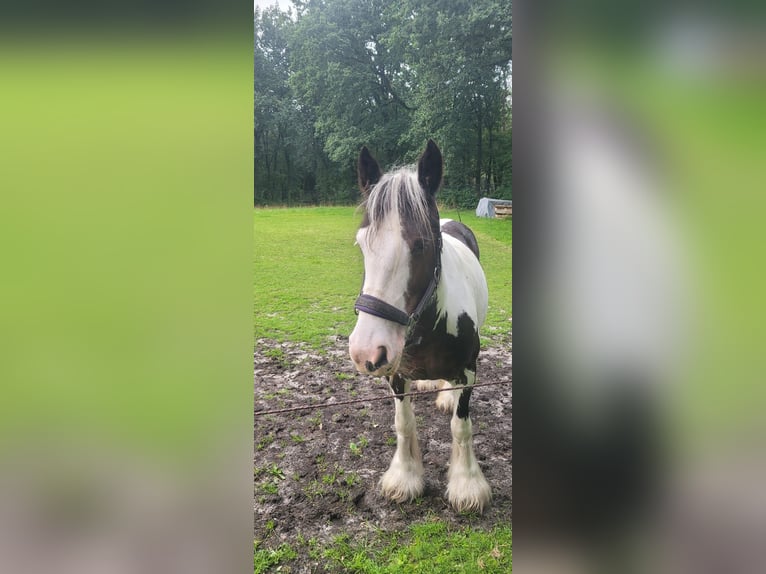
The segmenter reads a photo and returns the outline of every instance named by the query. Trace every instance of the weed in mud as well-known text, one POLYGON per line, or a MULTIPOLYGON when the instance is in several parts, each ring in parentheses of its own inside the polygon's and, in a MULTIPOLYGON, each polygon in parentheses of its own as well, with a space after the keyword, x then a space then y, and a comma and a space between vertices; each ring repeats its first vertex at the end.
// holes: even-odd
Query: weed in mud
POLYGON ((271 348, 264 351, 264 356, 268 357, 275 360, 282 368, 287 368, 291 366, 289 361, 286 359, 284 351, 278 347, 276 348, 271 348))
POLYGON ((328 485, 332 485, 336 483, 339 479, 339 478, 344 476, 345 470, 337 463, 333 467, 333 472, 325 474, 322 478, 322 482, 328 485))
POLYGON ((285 352, 277 346, 276 348, 272 349, 266 349, 263 353, 264 356, 273 359, 285 359, 285 352))
POLYGON ((346 474, 344 479, 346 486, 352 487, 359 483, 360 481, 359 475, 355 472, 350 472, 346 474))
POLYGON ((385 444, 388 446, 396 446, 397 444, 397 438, 394 436, 390 436, 386 438, 385 444))
POLYGON ((275 549, 259 549, 260 542, 256 540, 254 544, 254 570, 255 574, 259 574, 265 572, 271 568, 295 559, 298 556, 296 551, 288 544, 284 543, 275 549))
POLYGON ((276 480, 283 480, 285 477, 283 472, 274 462, 270 465, 272 466, 254 467, 254 478, 258 478, 262 475, 266 474, 270 476, 276 480))
POLYGON ((353 455, 357 456, 361 456, 364 448, 369 444, 367 437, 362 436, 355 443, 354 441, 350 442, 349 447, 353 455))
POLYGON ((263 354, 267 357, 272 358, 279 360, 284 359, 284 351, 280 348, 271 348, 266 350, 263 354))
POLYGON ((256 445, 256 451, 264 450, 263 449, 274 441, 274 435, 270 433, 260 439, 256 445))
POLYGON ((322 555, 322 550, 320 545, 316 538, 313 538, 308 541, 309 558, 316 560, 320 559, 322 555))
POLYGON ((297 433, 291 433, 291 439, 294 443, 299 444, 306 442, 307 439, 301 435, 297 433))
POLYGON ((308 498, 312 500, 319 497, 326 495, 326 489, 318 480, 314 479, 307 486, 303 488, 303 492, 306 496, 308 498))
POLYGON ((285 478, 284 472, 274 463, 267 469, 267 473, 275 479, 278 480, 284 480, 285 478))
POLYGON ((326 474, 322 476, 322 482, 326 485, 333 485, 335 482, 337 478, 335 474, 326 474))
POLYGON ((262 476, 267 476, 266 480, 262 483, 259 486, 260 491, 265 494, 272 495, 278 494, 278 483, 285 479, 284 472, 273 462, 271 466, 259 467, 254 467, 254 479, 258 479, 262 476))
POLYGON ((278 485, 273 482, 267 482, 260 485, 261 491, 267 494, 274 495, 278 493, 278 485))
POLYGON ((346 373, 340 372, 336 372, 335 375, 336 379, 340 381, 354 379, 354 376, 346 373))

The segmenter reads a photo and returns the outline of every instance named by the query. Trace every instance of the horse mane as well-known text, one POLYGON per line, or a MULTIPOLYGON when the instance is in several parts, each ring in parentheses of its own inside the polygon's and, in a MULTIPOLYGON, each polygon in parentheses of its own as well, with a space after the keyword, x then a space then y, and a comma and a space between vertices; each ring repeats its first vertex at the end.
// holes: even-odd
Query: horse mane
POLYGON ((383 175, 377 183, 371 187, 368 198, 363 204, 366 208, 368 218, 370 224, 368 233, 372 239, 380 230, 383 222, 388 214, 398 212, 401 219, 412 222, 418 229, 423 229, 429 238, 433 235, 431 212, 432 207, 429 201, 428 194, 421 188, 416 171, 412 166, 404 166, 390 171, 383 175))

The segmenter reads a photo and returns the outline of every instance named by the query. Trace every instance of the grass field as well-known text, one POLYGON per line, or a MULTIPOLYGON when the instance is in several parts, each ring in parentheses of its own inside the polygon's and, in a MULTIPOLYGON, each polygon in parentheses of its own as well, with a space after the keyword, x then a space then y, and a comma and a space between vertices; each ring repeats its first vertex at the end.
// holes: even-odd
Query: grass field
MULTIPOLYGON (((355 232, 362 216, 352 207, 256 209, 254 213, 255 246, 254 253, 254 321, 255 337, 306 344, 321 354, 338 335, 348 336, 355 323, 353 304, 359 290, 363 267, 361 253, 354 243, 355 232)), ((436 515, 411 522, 408 528, 396 532, 377 530, 360 538, 354 531, 323 542, 312 539, 287 540, 279 545, 269 547, 256 537, 254 551, 254 572, 291 571, 300 555, 306 557, 332 572, 380 573, 385 572, 510 572, 512 559, 512 534, 510 521, 490 527, 449 524, 436 515)), ((459 216, 476 234, 489 287, 489 313, 482 335, 484 344, 509 343, 511 335, 511 283, 512 221, 483 219, 462 212, 459 216)), ((458 219, 457 212, 443 211, 441 216, 458 219)))
POLYGON ((286 565, 302 551, 324 563, 330 571, 370 574, 389 573, 435 573, 510 572, 512 567, 512 529, 502 525, 485 532, 466 528, 450 531, 443 522, 436 520, 412 525, 407 532, 400 535, 381 534, 377 540, 352 543, 348 535, 339 536, 330 546, 322 547, 312 540, 303 541, 300 548, 287 543, 274 550, 260 549, 256 543, 254 555, 254 571, 258 573, 286 565))
MULTIPOLYGON (((353 207, 287 208, 257 209, 254 216, 255 242, 254 321, 255 337, 306 342, 320 351, 330 337, 340 334, 348 336, 354 325, 353 303, 359 291, 363 266, 361 253, 354 243, 355 232, 361 218, 353 207)), ((470 213, 461 213, 460 217, 476 234, 489 287, 489 313, 482 334, 485 338, 501 339, 510 337, 512 292, 511 241, 512 224, 510 220, 482 219, 470 213)), ((457 219, 457 212, 444 211, 441 216, 457 219)))

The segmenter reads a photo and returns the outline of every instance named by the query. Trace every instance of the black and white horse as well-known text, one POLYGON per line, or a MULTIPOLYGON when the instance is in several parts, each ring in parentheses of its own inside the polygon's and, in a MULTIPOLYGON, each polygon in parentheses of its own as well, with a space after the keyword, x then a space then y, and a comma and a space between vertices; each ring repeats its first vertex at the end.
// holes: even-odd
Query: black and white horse
POLYGON ((487 314, 488 292, 475 237, 467 226, 451 220, 440 220, 435 198, 442 179, 442 155, 436 144, 429 140, 416 168, 402 168, 383 174, 366 147, 361 150, 358 162, 359 186, 365 198, 365 215, 355 238, 364 256, 364 278, 361 293, 355 304, 358 320, 349 340, 350 356, 359 372, 386 377, 395 396, 395 425, 397 436, 397 449, 389 468, 379 482, 383 495, 397 502, 411 500, 421 494, 424 488, 422 458, 418 443, 415 418, 410 398, 401 396, 409 391, 413 380, 419 388, 434 386, 454 388, 437 394, 437 406, 451 412, 452 452, 449 466, 447 496, 456 511, 482 511, 491 498, 491 490, 477 462, 473 448, 469 404, 480 345, 479 332, 487 314))

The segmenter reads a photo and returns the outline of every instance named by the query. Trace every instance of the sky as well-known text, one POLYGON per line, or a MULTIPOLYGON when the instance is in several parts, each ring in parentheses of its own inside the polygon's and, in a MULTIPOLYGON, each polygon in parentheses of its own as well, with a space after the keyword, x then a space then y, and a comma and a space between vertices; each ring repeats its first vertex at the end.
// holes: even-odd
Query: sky
POLYGON ((292 5, 290 0, 254 0, 254 7, 264 8, 272 6, 276 4, 283 10, 292 5))

